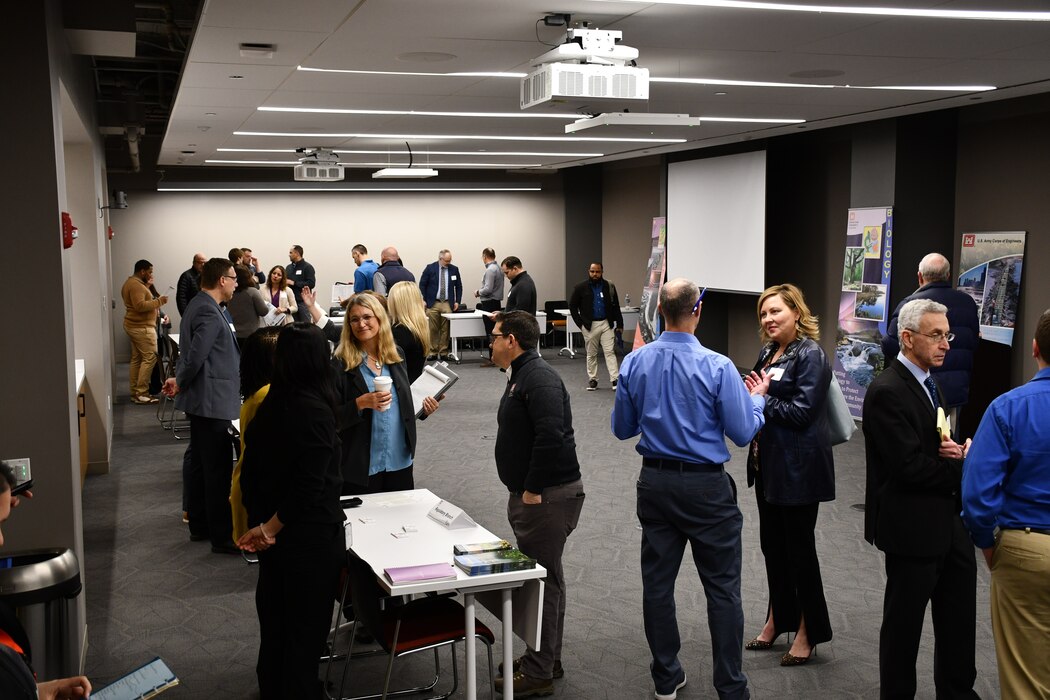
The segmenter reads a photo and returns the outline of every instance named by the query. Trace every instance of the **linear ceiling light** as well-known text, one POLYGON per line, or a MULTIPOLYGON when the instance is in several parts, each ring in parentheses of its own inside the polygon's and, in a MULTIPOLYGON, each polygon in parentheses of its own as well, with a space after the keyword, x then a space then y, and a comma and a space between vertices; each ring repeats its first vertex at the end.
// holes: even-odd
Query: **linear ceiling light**
MULTIPOLYGON (((518 168, 541 167, 545 164, 538 163, 457 163, 431 162, 427 164, 434 167, 451 168, 518 168)), ((205 159, 204 164, 281 166, 298 165, 299 161, 236 160, 216 159, 205 159)), ((344 167, 382 167, 388 164, 387 162, 347 162, 341 161, 337 164, 344 167)))
POLYGON ((430 77, 462 77, 475 78, 480 77, 513 78, 519 79, 526 77, 527 73, 499 72, 412 72, 335 69, 310 68, 299 65, 296 70, 311 72, 375 75, 396 75, 430 77))
POLYGON ((827 84, 793 83, 760 81, 748 81, 704 78, 667 78, 651 77, 649 82, 654 83, 709 85, 746 87, 801 88, 826 89, 881 90, 947 91, 952 92, 974 92, 995 90, 997 86, 981 85, 906 86, 870 86, 827 84))
POLYGON ((884 7, 815 5, 763 2, 752 2, 741 0, 624 0, 622 1, 649 4, 668 4, 701 7, 734 9, 801 12, 832 14, 865 15, 900 17, 1000 21, 1050 21, 1050 12, 1003 11, 995 10, 949 10, 884 7))
POLYGON ((437 170, 430 168, 404 167, 386 167, 373 173, 371 178, 376 179, 400 178, 401 179, 424 179, 437 176, 439 174, 437 170))
POLYGON ((687 139, 635 138, 573 137, 563 136, 531 136, 509 135, 468 135, 388 134, 348 133, 308 133, 274 132, 236 131, 232 135, 241 136, 259 136, 300 138, 383 139, 410 140, 416 141, 425 140, 471 140, 516 141, 575 142, 601 142, 656 143, 669 144, 684 143, 687 139))
POLYGON ((533 192, 542 190, 541 185, 532 183, 491 183, 393 182, 369 181, 357 183, 338 182, 334 183, 312 182, 286 183, 231 182, 217 183, 187 182, 169 182, 158 184, 157 192, 282 192, 305 193, 328 192, 533 192))
MULTIPOLYGON (((516 151, 489 151, 485 150, 465 151, 444 151, 426 150, 427 155, 458 155, 482 157, 489 156, 556 157, 603 157, 605 153, 591 152, 538 152, 516 151)), ((295 149, 230 148, 217 148, 216 152, 257 153, 295 153, 295 149)), ((331 149, 336 154, 383 155, 389 154, 389 150, 355 150, 331 149)))
POLYGON ((567 120, 572 121, 580 115, 571 114, 507 112, 462 112, 440 111, 394 110, 348 109, 323 108, 273 107, 259 106, 257 111, 296 113, 340 114, 361 115, 418 116, 441 117, 498 118, 541 118, 567 120))

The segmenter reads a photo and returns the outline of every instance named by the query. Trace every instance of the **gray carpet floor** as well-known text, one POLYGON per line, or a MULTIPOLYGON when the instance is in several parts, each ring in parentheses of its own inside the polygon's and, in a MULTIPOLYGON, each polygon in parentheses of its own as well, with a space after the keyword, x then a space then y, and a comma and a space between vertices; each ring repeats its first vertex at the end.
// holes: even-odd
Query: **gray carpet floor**
MULTIPOLYGON (((89 645, 86 671, 97 687, 159 654, 182 680, 165 698, 255 698, 258 628, 253 596, 258 570, 235 556, 210 554, 208 543, 191 543, 181 517, 181 460, 185 444, 159 426, 154 408, 116 401, 111 474, 89 477, 84 488, 85 577, 89 645)), ((561 374, 571 395, 575 431, 587 498, 579 527, 569 539, 564 559, 568 588, 563 680, 557 681, 555 697, 593 700, 653 698, 648 649, 642 629, 639 541, 634 486, 640 462, 632 441, 617 441, 608 429, 613 396, 602 367, 598 392, 585 392, 586 374, 583 355, 570 360, 545 349, 544 355, 561 374)), ((878 640, 885 578, 881 553, 863 541, 863 514, 854 506, 864 501, 863 437, 859 434, 836 450, 837 500, 820 506, 817 541, 835 640, 819 647, 813 661, 803 667, 781 668, 777 661, 788 645, 783 636, 773 652, 744 652, 744 666, 754 698, 878 698, 878 640)), ((492 454, 496 429, 495 412, 506 378, 499 370, 480 368, 477 353, 467 352, 456 370, 462 378, 436 414, 420 425, 415 474, 417 486, 429 489, 460 506, 491 531, 508 538, 512 535, 505 516, 506 492, 498 480, 492 454)), ((681 656, 690 684, 678 693, 682 700, 712 697, 710 647, 703 591, 687 550, 678 581, 676 597, 683 644, 681 656)), ((740 505, 744 515, 743 574, 745 640, 760 632, 766 610, 765 571, 759 547, 754 492, 744 487, 744 450, 731 445, 733 459, 728 469, 740 486, 740 505)), ((999 696, 988 606, 988 573, 981 564, 978 575, 977 692, 985 699, 999 696)), ((932 626, 928 614, 917 666, 920 698, 934 698, 932 626)), ((382 659, 354 660, 350 673, 355 695, 380 688, 382 659)), ((431 655, 419 654, 395 663, 394 683, 415 681, 432 671, 431 655)), ((125 394, 127 366, 119 374, 117 396, 125 394)), ((498 631, 498 622, 483 611, 478 614, 498 631)), ((479 697, 487 697, 485 678, 479 678, 479 697)), ((479 651, 479 673, 485 673, 484 657, 479 651)), ((448 670, 450 658, 445 650, 441 665, 448 670)))

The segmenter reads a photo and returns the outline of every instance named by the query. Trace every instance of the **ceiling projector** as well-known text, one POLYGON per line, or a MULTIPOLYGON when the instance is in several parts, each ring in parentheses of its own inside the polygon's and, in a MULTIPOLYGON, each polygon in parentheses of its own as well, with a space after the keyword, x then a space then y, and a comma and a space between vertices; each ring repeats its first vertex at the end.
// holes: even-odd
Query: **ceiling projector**
POLYGON ((312 148, 299 148, 295 150, 299 155, 299 165, 294 166, 294 181, 326 182, 339 181, 344 180, 344 168, 338 164, 338 157, 332 150, 318 147, 312 148))
POLYGON ((649 95, 649 74, 647 69, 626 65, 639 57, 637 49, 617 44, 623 36, 620 31, 583 28, 568 29, 567 42, 532 60, 534 68, 521 82, 520 109, 553 103, 589 102, 596 99, 647 100, 649 95))

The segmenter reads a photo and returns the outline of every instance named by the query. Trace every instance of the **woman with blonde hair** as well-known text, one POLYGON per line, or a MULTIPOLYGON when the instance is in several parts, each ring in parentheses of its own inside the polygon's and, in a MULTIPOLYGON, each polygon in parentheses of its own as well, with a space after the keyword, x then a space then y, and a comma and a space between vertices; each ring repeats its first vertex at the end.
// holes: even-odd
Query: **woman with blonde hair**
POLYGON ((765 559, 769 596, 767 618, 759 635, 744 646, 750 650, 770 650, 777 637, 784 632, 797 632, 789 650, 781 657, 780 666, 795 666, 809 662, 817 644, 833 638, 815 545, 814 531, 820 502, 835 499, 833 461, 826 407, 832 369, 817 340, 819 335, 818 319, 810 312, 801 290, 789 283, 766 288, 758 300, 759 332, 764 344, 755 367, 745 381, 750 390, 762 381, 764 374, 772 377, 766 398, 765 425, 752 443, 747 462, 748 485, 755 487, 759 516, 761 549, 765 559))
MULTIPOLYGON (((342 447, 343 495, 414 489, 413 463, 416 440, 415 414, 406 363, 399 353, 392 334, 389 316, 375 295, 360 292, 347 300, 345 320, 339 343, 332 361, 341 375, 338 426, 342 447), (377 378, 388 378, 393 381, 390 390, 376 390, 377 378)), ((431 396, 423 401, 423 416, 431 414, 439 405, 431 396)))
POLYGON ((287 279, 285 270, 283 266, 277 265, 270 269, 263 291, 265 298, 281 313, 286 315, 283 325, 288 325, 294 322, 298 307, 291 289, 287 288, 287 279))
POLYGON ((425 359, 429 354, 430 344, 429 323, 424 310, 424 301, 418 286, 414 283, 405 281, 397 283, 390 288, 387 298, 387 307, 392 328, 392 332, 396 345, 403 350, 407 366, 409 380, 414 381, 422 374, 425 359))

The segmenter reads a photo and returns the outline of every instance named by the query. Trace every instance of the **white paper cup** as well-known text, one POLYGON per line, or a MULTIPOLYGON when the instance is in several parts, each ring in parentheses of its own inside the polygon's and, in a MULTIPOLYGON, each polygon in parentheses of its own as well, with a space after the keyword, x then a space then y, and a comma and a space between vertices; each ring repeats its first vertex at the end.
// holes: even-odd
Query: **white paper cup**
MULTIPOLYGON (((388 393, 392 391, 392 378, 387 376, 374 377, 374 386, 376 392, 386 392, 388 393)), ((384 411, 387 409, 385 408, 379 409, 384 411)), ((390 407, 388 403, 387 408, 390 407)))

